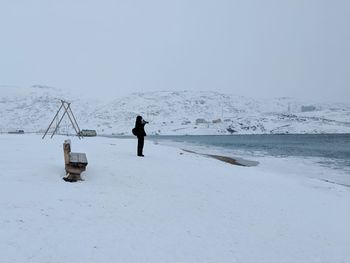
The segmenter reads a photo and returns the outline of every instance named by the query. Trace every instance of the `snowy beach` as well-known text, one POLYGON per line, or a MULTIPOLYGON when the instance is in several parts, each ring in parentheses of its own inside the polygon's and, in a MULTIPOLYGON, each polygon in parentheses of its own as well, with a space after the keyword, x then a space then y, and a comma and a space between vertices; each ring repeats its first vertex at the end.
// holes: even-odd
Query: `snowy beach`
POLYGON ((89 163, 86 171, 82 175, 84 181, 69 184, 61 179, 65 176, 62 145, 66 137, 60 136, 44 140, 38 135, 14 135, 2 134, 0 138, 2 149, 0 156, 0 262, 186 262, 350 262, 350 188, 301 175, 301 170, 305 173, 318 173, 318 168, 310 167, 291 161, 287 165, 276 158, 265 158, 266 162, 254 167, 244 167, 233 165, 164 145, 158 145, 146 140, 144 158, 136 157, 136 139, 91 138, 80 140, 71 136, 73 152, 85 152, 89 163), (276 163, 276 169, 270 168, 276 163))

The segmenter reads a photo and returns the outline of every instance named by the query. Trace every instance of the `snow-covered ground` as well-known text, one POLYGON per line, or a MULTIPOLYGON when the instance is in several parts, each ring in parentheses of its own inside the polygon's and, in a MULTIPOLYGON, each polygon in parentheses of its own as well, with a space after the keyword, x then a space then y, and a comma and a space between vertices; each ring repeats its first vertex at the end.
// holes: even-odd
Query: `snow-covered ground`
POLYGON ((146 141, 144 158, 136 158, 136 141, 131 139, 87 138, 80 140, 72 138, 72 152, 86 152, 89 164, 83 175, 84 181, 76 183, 66 183, 61 179, 65 175, 62 144, 65 137, 41 140, 39 135, 0 135, 1 150, 0 159, 0 262, 201 262, 350 262, 350 188, 299 175, 314 171, 315 167, 298 169, 298 163, 288 162, 282 167, 273 168, 275 158, 265 159, 266 163, 253 167, 233 166, 217 160, 183 152, 177 148, 159 145, 146 141))

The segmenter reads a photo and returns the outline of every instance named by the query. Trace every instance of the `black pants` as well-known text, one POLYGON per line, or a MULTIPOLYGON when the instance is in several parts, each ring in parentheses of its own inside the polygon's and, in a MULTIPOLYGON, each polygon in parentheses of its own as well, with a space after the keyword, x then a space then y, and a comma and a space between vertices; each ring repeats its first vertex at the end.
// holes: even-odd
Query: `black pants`
POLYGON ((144 140, 144 136, 138 136, 137 139, 138 137, 138 142, 137 153, 138 155, 142 155, 143 154, 144 140))

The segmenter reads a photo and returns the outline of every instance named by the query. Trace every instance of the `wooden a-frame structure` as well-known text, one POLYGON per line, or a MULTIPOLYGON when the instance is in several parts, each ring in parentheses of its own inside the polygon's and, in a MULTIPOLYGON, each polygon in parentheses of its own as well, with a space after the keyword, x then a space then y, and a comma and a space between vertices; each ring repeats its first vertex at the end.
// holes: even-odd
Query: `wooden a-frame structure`
POLYGON ((51 138, 54 136, 58 129, 65 115, 67 114, 72 125, 79 139, 81 139, 81 131, 74 115, 70 107, 71 103, 61 100, 61 105, 59 109, 51 122, 45 133, 42 138, 43 140, 48 133, 50 129, 53 125, 55 120, 59 115, 60 112, 63 111, 62 117, 59 120, 51 136, 51 138))

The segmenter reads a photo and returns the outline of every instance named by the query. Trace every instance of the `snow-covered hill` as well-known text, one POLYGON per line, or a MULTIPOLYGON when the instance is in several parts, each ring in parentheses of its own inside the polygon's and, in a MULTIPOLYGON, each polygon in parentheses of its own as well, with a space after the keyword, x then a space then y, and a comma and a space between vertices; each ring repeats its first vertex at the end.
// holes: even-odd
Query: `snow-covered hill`
MULTIPOLYGON (((45 131, 60 105, 60 98, 72 102, 72 108, 76 116, 81 129, 96 129, 99 134, 129 134, 134 124, 135 117, 140 114, 151 123, 147 127, 148 134, 172 135, 195 134, 245 134, 278 133, 350 133, 350 104, 329 104, 300 101, 292 98, 277 98, 266 100, 258 100, 250 98, 215 92, 193 92, 189 91, 175 92, 166 91, 162 92, 135 93, 126 97, 106 102, 77 98, 58 89, 49 87, 36 85, 29 88, 7 88, 1 85, 0 106, 0 131, 5 132, 21 128, 27 132, 45 131)), ((61 126, 61 132, 73 132, 66 117, 61 126)))

